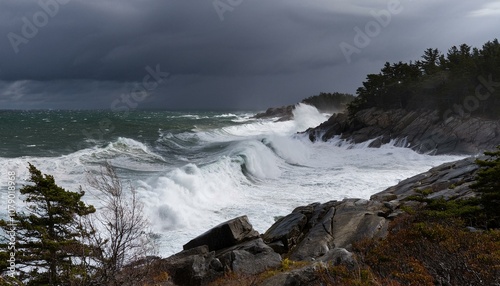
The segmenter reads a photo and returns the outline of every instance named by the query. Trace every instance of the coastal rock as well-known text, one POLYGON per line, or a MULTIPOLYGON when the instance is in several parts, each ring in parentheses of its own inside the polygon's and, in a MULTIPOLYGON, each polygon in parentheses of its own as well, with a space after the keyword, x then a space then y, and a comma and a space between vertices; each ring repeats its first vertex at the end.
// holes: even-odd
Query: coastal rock
POLYGON ((228 271, 243 273, 251 275, 263 272, 268 269, 278 267, 281 263, 281 256, 270 247, 264 243, 262 239, 258 238, 259 234, 253 228, 245 215, 220 224, 194 239, 184 246, 185 250, 181 252, 162 260, 162 268, 166 269, 173 282, 177 285, 205 285, 209 282, 221 276, 228 271))
POLYGON ((213 280, 223 274, 222 269, 216 265, 218 265, 218 260, 215 256, 215 252, 210 252, 206 245, 183 251, 168 258, 162 260, 161 267, 167 271, 175 285, 204 285, 208 282, 213 280))
POLYGON ((337 136, 342 139, 355 143, 359 143, 373 140, 369 147, 378 147, 392 140, 398 140, 402 146, 411 148, 422 153, 445 154, 476 154, 485 150, 493 149, 500 144, 500 121, 474 117, 458 116, 444 118, 438 111, 426 110, 409 111, 401 109, 385 110, 370 108, 358 112, 351 118, 344 114, 334 114, 329 120, 314 128, 310 128, 306 132, 312 141, 319 140, 325 141, 337 136))
POLYGON ((475 193, 469 188, 473 182, 479 167, 475 162, 476 159, 484 160, 487 157, 482 156, 480 157, 471 157, 457 161, 443 164, 428 171, 402 181, 396 185, 371 196, 371 201, 385 201, 391 197, 391 204, 401 204, 401 202, 411 196, 419 195, 429 199, 442 198, 447 200, 465 198, 475 196, 475 193))
POLYGON ((263 281, 260 285, 263 286, 285 286, 308 285, 316 285, 315 282, 321 281, 319 276, 321 272, 326 272, 327 266, 323 263, 313 263, 313 264, 302 268, 282 273, 269 278, 263 281))
POLYGON ((325 254, 333 247, 334 247, 333 240, 334 237, 332 231, 333 218, 335 214, 335 208, 333 207, 328 210, 328 211, 322 218, 321 220, 312 227, 304 237, 304 239, 298 243, 297 247, 292 252, 289 259, 296 260, 311 260, 321 256, 325 254))
POLYGON ((281 265, 281 256, 273 251, 273 249, 265 244, 261 238, 239 244, 230 248, 225 249, 217 253, 216 255, 220 260, 223 266, 231 271, 243 273, 251 275, 257 274, 269 269, 277 267, 281 265))
POLYGON ((218 225, 199 236, 193 239, 183 246, 183 249, 186 250, 203 245, 207 245, 210 251, 214 251, 233 246, 239 243, 259 237, 259 233, 253 229, 253 227, 248 220, 248 216, 241 216, 218 225))
POLYGON ((278 121, 284 121, 293 119, 293 111, 295 107, 294 105, 287 105, 289 106, 285 106, 274 108, 268 108, 265 112, 254 115, 253 118, 258 119, 279 118, 278 121))
POLYGON ((292 213, 280 219, 270 228, 266 232, 263 236, 264 241, 268 243, 273 243, 273 245, 282 245, 284 247, 274 248, 277 252, 282 254, 287 252, 297 243, 299 239, 302 234, 302 231, 308 220, 306 215, 299 213, 292 213), (276 243, 281 242, 281 244, 276 243))
POLYGON ((387 231, 388 220, 379 214, 385 214, 391 210, 380 202, 356 199, 348 199, 341 201, 333 201, 323 204, 318 203, 296 208, 291 214, 280 219, 263 235, 264 241, 271 246, 278 244, 284 246, 276 251, 282 254, 286 254, 291 260, 308 261, 317 259, 326 255, 332 250, 338 248, 349 248, 352 243, 366 237, 384 237, 387 231))
POLYGON ((331 264, 336 266, 339 265, 344 265, 348 267, 350 269, 354 269, 358 264, 353 254, 344 248, 334 248, 318 259, 317 261, 331 264))
POLYGON ((377 215, 384 212, 384 205, 377 201, 367 201, 363 204, 359 204, 360 199, 356 201, 350 200, 346 200, 336 208, 336 213, 332 223, 333 242, 336 247, 350 249, 353 242, 357 242, 364 238, 370 237, 385 237, 387 233, 388 222, 384 217, 377 215))

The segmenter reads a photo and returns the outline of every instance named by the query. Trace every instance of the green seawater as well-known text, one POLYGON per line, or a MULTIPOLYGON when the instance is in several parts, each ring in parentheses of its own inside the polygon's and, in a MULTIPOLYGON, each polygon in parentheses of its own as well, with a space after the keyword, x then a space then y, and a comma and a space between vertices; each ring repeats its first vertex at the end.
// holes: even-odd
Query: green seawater
POLYGON ((176 134, 194 132, 193 130, 213 129, 231 125, 240 124, 237 119, 249 113, 241 112, 235 112, 229 113, 225 112, 189 111, 133 111, 126 113, 119 113, 108 111, 72 111, 68 110, 34 111, 18 111, 2 110, 0 114, 0 157, 11 158, 26 156, 41 157, 54 157, 64 155, 95 146, 102 147, 121 138, 130 138, 154 148, 159 147, 158 139, 169 134, 176 134))

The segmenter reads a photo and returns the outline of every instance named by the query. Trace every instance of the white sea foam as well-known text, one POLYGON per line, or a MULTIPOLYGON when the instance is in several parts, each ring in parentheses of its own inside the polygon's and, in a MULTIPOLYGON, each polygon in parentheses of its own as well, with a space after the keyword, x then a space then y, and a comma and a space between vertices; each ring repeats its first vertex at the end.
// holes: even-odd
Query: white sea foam
POLYGON ((322 123, 328 119, 328 114, 321 114, 315 107, 305 104, 299 103, 296 107, 293 112, 294 118, 293 122, 294 124, 294 131, 303 131, 311 127, 315 127, 322 123))
POLYGON ((302 104, 298 104, 293 112, 294 116, 293 120, 279 122, 272 120, 254 120, 245 124, 225 127, 213 130, 206 130, 194 129, 193 131, 197 132, 196 136, 201 139, 209 142, 230 141, 249 138, 258 136, 261 137, 267 135, 287 136, 297 132, 303 131, 310 127, 314 127, 325 121, 328 117, 328 115, 319 113, 317 109, 309 105, 302 104))
POLYGON ((157 162, 165 162, 165 160, 162 156, 151 151, 149 147, 142 143, 132 139, 120 137, 115 142, 109 143, 105 148, 94 148, 85 150, 79 154, 79 160, 85 163, 100 163, 107 161, 117 167, 134 170, 144 170, 145 164, 157 162))

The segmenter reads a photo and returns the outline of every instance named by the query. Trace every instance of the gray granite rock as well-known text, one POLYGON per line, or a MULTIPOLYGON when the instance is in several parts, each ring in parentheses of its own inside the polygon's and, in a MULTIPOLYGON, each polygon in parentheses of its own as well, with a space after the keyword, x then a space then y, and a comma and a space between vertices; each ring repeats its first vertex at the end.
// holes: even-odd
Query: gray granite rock
POLYGON ((220 251, 216 255, 220 260, 223 265, 232 271, 252 275, 260 273, 269 269, 276 268, 281 265, 281 256, 270 247, 264 243, 262 239, 259 238, 254 240, 242 243, 237 245, 220 251))
POLYGON ((296 212, 288 215, 280 219, 270 228, 266 232, 263 236, 264 241, 268 243, 274 243, 281 242, 283 246, 283 253, 288 252, 292 246, 296 244, 302 234, 302 231, 308 220, 306 215, 296 212))
POLYGON ((203 245, 207 245, 210 251, 218 250, 235 245, 239 243, 259 237, 259 233, 253 229, 253 227, 248 220, 248 216, 243 216, 236 218, 220 224, 190 241, 182 247, 185 250, 203 245))

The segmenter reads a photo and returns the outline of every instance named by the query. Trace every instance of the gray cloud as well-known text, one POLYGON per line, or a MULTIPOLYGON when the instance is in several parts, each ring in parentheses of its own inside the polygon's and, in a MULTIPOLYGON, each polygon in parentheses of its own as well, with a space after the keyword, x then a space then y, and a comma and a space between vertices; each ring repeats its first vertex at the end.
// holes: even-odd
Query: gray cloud
MULTIPOLYGON (((150 96, 140 102, 140 107, 185 108, 232 108, 249 109, 290 103, 322 91, 354 92, 368 73, 377 72, 385 61, 400 61, 417 60, 425 48, 434 47, 444 50, 462 43, 478 46, 499 36, 496 29, 500 23, 497 1, 420 1, 400 0, 401 12, 392 16, 389 24, 370 40, 370 44, 352 56, 352 61, 348 63, 339 46, 342 42, 353 44, 356 26, 364 30, 366 23, 374 20, 371 13, 386 10, 391 0, 349 1, 316 0, 311 3, 297 0, 244 0, 238 5, 223 13, 223 22, 215 9, 212 1, 136 0, 109 1, 91 0, 19 0, 2 2, 0 12, 0 108, 109 108, 116 99, 127 93, 148 74, 144 67, 158 65, 173 76, 150 92, 150 96)), ((228 0, 216 0, 226 4, 228 0)))

